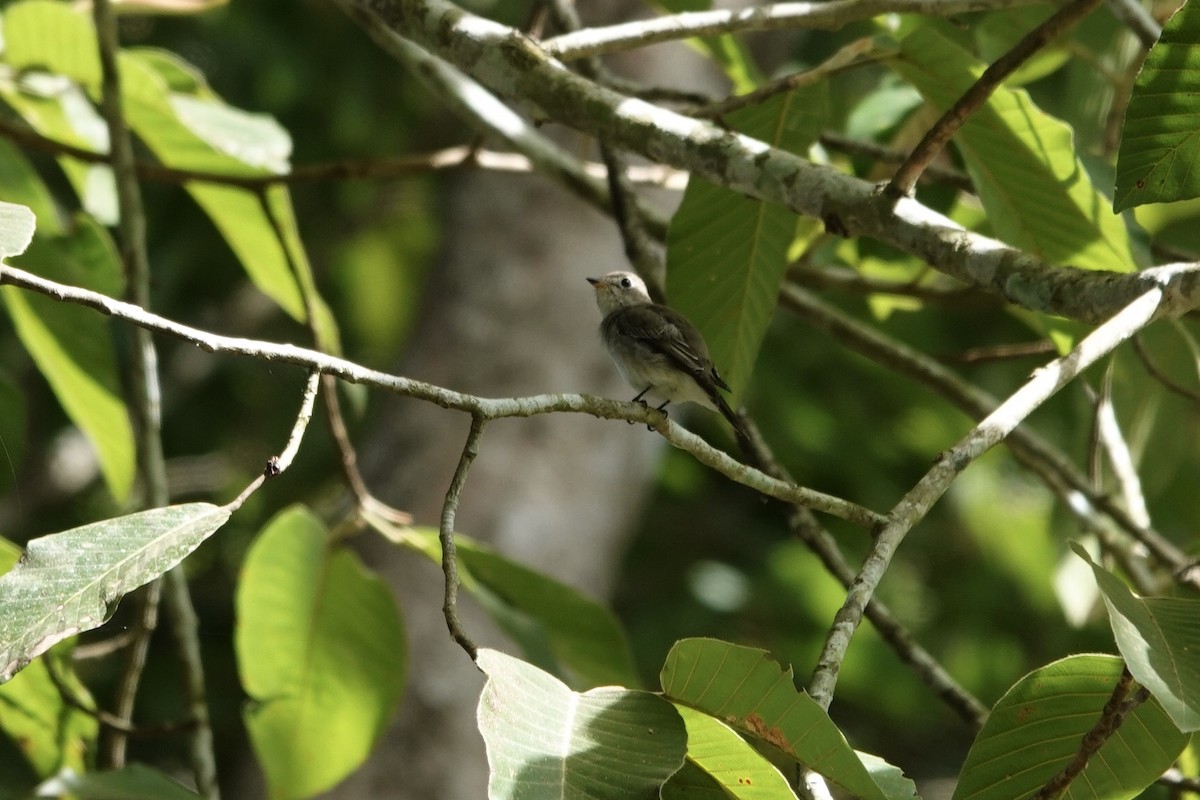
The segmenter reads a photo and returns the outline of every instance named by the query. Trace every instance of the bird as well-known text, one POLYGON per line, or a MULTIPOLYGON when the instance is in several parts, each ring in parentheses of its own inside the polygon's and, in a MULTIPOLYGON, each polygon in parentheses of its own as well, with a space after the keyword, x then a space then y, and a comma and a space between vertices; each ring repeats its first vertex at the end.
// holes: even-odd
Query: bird
POLYGON ((603 317, 600 326, 601 338, 612 360, 625 381, 639 392, 632 400, 646 405, 645 396, 660 398, 664 401, 657 408, 665 413, 670 402, 692 402, 722 414, 730 422, 743 449, 751 441, 742 422, 720 392, 731 391, 731 387, 722 379, 710 357, 707 346, 698 329, 681 313, 665 305, 653 302, 642 279, 632 272, 614 271, 597 278, 586 278, 595 291, 596 301, 603 317))

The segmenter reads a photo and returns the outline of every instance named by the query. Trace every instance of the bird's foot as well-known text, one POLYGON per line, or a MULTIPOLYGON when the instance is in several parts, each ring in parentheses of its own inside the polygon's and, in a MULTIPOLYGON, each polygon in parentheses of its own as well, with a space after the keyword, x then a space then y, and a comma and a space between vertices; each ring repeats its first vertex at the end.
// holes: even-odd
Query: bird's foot
MULTIPOLYGON (((656 410, 662 413, 664 417, 668 417, 669 415, 666 409, 667 404, 668 405, 669 401, 664 401, 660 406, 656 407, 656 410)), ((647 423, 647 429, 652 432, 654 432, 657 430, 655 426, 647 423)), ((644 401, 642 405, 645 405, 644 401)))
MULTIPOLYGON (((648 408, 648 404, 642 397, 648 390, 647 388, 637 396, 631 401, 640 405, 644 408, 648 408)), ((631 425, 636 424, 631 420, 627 420, 627 424, 631 425)))

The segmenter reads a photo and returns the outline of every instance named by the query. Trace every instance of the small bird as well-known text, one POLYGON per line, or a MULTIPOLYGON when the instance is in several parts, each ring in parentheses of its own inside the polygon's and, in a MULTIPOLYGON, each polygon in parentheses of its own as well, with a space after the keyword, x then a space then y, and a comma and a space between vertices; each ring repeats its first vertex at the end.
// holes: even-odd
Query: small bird
POLYGON ((708 349, 698 329, 682 314, 664 305, 652 302, 643 279, 632 273, 616 271, 597 278, 586 278, 595 290, 597 304, 603 316, 600 328, 601 337, 620 374, 639 393, 633 401, 645 403, 642 398, 648 395, 664 400, 658 409, 664 411, 669 402, 692 402, 721 413, 731 424, 743 448, 750 440, 740 420, 720 392, 732 390, 718 373, 709 355, 708 349))

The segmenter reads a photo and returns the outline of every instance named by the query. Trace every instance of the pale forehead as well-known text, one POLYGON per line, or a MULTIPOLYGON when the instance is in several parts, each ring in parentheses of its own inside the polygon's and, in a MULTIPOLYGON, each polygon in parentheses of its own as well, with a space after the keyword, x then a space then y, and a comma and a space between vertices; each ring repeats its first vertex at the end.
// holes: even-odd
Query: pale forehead
POLYGON ((624 279, 628 279, 632 285, 645 289, 644 281, 635 273, 623 271, 614 271, 604 275, 602 279, 605 283, 618 284, 624 279))

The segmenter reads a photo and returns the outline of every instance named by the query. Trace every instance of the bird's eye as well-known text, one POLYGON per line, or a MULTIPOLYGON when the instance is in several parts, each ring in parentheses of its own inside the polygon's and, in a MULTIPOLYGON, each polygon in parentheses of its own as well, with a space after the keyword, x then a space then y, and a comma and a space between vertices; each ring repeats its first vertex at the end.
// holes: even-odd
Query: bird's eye
POLYGON ((632 281, 628 278, 623 278, 620 282, 621 288, 630 288, 632 285, 632 281))

